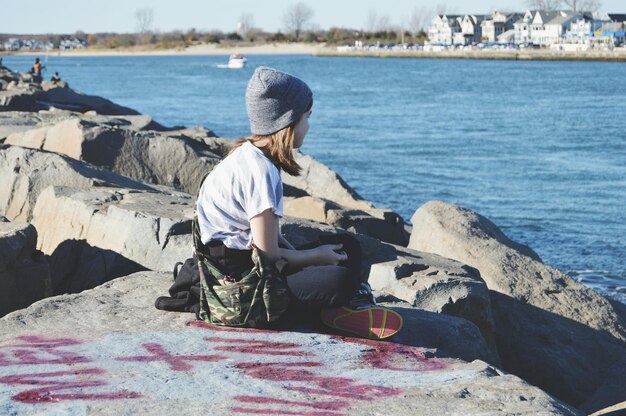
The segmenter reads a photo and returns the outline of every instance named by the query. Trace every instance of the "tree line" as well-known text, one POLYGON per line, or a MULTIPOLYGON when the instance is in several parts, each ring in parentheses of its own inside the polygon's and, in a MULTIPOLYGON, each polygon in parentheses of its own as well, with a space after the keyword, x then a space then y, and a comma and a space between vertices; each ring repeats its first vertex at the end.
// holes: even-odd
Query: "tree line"
MULTIPOLYGON (((454 11, 441 4, 429 7, 416 7, 398 24, 392 23, 390 16, 373 10, 369 12, 363 27, 359 29, 335 27, 321 29, 313 23, 314 10, 305 3, 299 2, 288 6, 282 17, 284 31, 268 32, 255 26, 254 17, 251 13, 244 13, 239 17, 236 29, 231 32, 215 30, 201 31, 194 28, 164 32, 153 29, 154 10, 148 7, 135 10, 136 33, 85 33, 81 31, 65 35, 28 35, 29 38, 52 42, 57 48, 61 40, 73 38, 86 41, 90 47, 111 49, 120 48, 147 47, 158 49, 182 48, 196 44, 222 44, 231 45, 243 43, 305 42, 314 43, 324 43, 332 45, 352 44, 357 40, 374 43, 424 42, 427 38, 427 28, 434 14, 454 14, 454 11)), ((525 0, 525 6, 532 9, 549 11, 563 8, 576 11, 597 11, 602 4, 597 0, 525 0)), ((6 40, 11 36, 21 38, 26 36, 0 35, 0 41, 6 40)))

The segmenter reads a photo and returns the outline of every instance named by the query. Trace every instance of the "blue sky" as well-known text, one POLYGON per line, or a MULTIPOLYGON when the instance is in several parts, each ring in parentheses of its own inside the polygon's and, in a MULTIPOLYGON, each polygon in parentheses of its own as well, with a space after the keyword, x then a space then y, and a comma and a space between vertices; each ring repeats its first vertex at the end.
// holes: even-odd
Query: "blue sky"
MULTIPOLYGON (((234 31, 240 16, 246 12, 253 16, 255 26, 268 31, 283 30, 282 16, 289 5, 296 1, 282 0, 156 0, 148 1, 120 0, 29 0, 27 4, 14 0, 0 0, 0 6, 4 16, 0 24, 0 33, 72 33, 78 30, 89 32, 134 32, 137 26, 135 15, 137 9, 148 7, 154 10, 153 29, 167 31, 176 29, 185 30, 192 28, 200 30, 218 29, 224 31, 234 31)), ((364 28, 372 11, 379 16, 386 16, 391 24, 403 24, 417 7, 434 12, 436 5, 445 5, 447 12, 485 14, 495 9, 522 11, 525 7, 524 0, 476 0, 469 2, 460 0, 440 1, 406 0, 309 0, 304 2, 314 10, 313 23, 323 29, 335 26, 341 27, 364 28)), ((626 7, 623 0, 604 0, 602 10, 609 12, 626 12, 626 7)))

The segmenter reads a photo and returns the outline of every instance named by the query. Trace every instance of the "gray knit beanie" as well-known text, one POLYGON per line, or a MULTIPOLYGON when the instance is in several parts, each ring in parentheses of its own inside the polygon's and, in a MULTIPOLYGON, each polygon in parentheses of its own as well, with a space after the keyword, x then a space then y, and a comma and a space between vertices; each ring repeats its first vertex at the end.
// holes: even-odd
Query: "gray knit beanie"
POLYGON ((298 121, 312 102, 312 92, 305 82, 294 76, 268 67, 258 67, 253 74, 248 84, 246 94, 246 105, 252 133, 258 135, 267 135, 272 134, 298 121))

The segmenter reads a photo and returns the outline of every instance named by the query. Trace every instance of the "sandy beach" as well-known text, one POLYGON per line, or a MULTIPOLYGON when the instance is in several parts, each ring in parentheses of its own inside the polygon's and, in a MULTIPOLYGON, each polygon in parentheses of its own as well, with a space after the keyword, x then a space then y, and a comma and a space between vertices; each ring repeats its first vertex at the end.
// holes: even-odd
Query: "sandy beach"
MULTIPOLYGON (((323 44, 297 43, 272 43, 268 44, 233 46, 229 45, 211 44, 192 45, 186 48, 164 49, 151 49, 147 46, 131 48, 103 49, 92 48, 63 51, 56 50, 48 53, 49 55, 70 57, 75 56, 187 56, 218 55, 227 56, 234 53, 240 53, 246 55, 305 55, 347 57, 376 57, 450 59, 526 60, 570 60, 593 61, 626 61, 626 48, 618 48, 612 51, 602 50, 592 50, 581 52, 569 52, 544 49, 538 50, 529 49, 523 50, 496 50, 492 49, 454 50, 432 52, 405 50, 369 50, 339 52, 335 46, 327 46, 323 44)), ((47 51, 25 51, 16 53, 24 55, 45 55, 47 51)))
MULTIPOLYGON (((72 56, 133 56, 137 55, 156 56, 197 55, 229 55, 233 53, 240 53, 246 55, 310 55, 336 51, 336 49, 318 45, 305 43, 273 43, 269 44, 240 46, 235 46, 212 44, 193 45, 186 48, 170 49, 149 49, 151 50, 132 48, 106 49, 98 49, 92 48, 80 50, 60 51, 51 51, 50 55, 71 57, 72 56)), ((21 52, 19 54, 40 55, 47 52, 43 51, 31 52, 21 52)))

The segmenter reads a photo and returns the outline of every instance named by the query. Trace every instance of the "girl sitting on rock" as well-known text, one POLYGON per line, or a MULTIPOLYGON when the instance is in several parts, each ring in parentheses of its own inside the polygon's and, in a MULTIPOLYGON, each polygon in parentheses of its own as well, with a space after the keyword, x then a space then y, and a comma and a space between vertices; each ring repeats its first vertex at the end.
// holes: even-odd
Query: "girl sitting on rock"
MULTIPOLYGON (((360 248, 357 241, 347 234, 322 236, 320 242, 295 249, 280 233, 279 221, 283 214, 283 187, 280 174, 281 169, 292 175, 300 174, 300 167, 294 159, 292 151, 301 147, 308 131, 313 102, 312 92, 305 82, 289 74, 266 67, 258 67, 253 74, 246 91, 246 104, 252 135, 237 142, 232 152, 215 167, 202 183, 197 202, 197 231, 196 252, 203 253, 208 261, 213 284, 203 285, 212 314, 210 321, 228 325, 229 321, 225 318, 231 305, 214 299, 241 295, 241 289, 231 290, 229 284, 243 280, 260 261, 259 269, 272 269, 285 283, 290 312, 321 315, 322 321, 328 326, 368 338, 387 338, 398 332, 402 324, 402 318, 394 311, 376 306, 368 284, 360 281, 360 248)), ((236 324, 254 326, 250 323, 237 320, 236 324)), ((268 278, 268 284, 279 278, 274 276, 268 278)))

